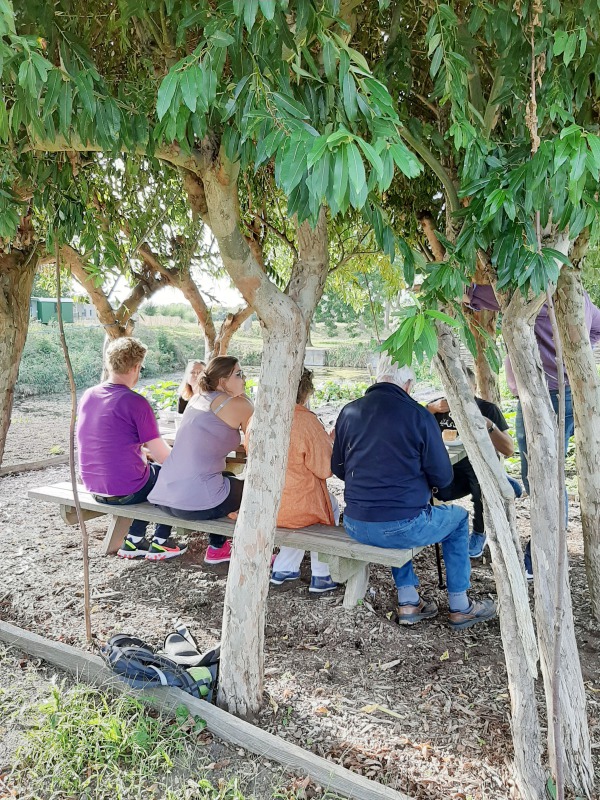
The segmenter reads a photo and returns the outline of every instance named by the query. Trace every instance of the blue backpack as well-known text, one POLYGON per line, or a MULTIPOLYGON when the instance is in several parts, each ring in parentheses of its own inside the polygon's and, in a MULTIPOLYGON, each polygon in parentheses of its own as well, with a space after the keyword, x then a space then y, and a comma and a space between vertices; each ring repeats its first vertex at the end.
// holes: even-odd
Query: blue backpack
POLYGON ((145 689, 163 686, 173 686, 186 692, 197 698, 211 701, 217 677, 220 648, 216 648, 203 655, 198 654, 198 660, 195 665, 187 668, 178 663, 167 655, 155 652, 152 646, 137 637, 126 634, 116 634, 101 649, 101 656, 117 677, 136 689, 145 689))

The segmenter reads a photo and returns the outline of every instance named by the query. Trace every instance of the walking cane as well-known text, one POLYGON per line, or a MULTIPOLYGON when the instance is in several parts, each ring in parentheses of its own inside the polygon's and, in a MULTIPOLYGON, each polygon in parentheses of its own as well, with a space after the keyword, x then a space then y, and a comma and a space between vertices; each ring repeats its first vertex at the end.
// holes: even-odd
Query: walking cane
MULTIPOLYGON (((443 574, 441 552, 439 543, 436 543, 435 546, 436 560, 438 575, 438 585, 439 589, 445 589, 446 587, 443 574)), ((437 492, 437 488, 434 488, 432 492, 431 499, 431 505, 435 505, 436 501, 435 499, 435 495, 437 492)))
POLYGON ((446 587, 444 580, 442 568, 442 563, 440 547, 439 543, 435 544, 436 559, 438 575, 438 585, 439 589, 445 589, 446 587))

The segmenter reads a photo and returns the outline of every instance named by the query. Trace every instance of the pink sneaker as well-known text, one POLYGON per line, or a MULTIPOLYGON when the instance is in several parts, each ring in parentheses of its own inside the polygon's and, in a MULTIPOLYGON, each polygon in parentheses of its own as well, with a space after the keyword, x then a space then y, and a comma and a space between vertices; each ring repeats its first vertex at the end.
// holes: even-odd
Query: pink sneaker
POLYGON ((219 548, 214 547, 209 545, 204 558, 204 562, 208 564, 216 564, 229 562, 231 558, 231 540, 227 539, 223 546, 219 548))

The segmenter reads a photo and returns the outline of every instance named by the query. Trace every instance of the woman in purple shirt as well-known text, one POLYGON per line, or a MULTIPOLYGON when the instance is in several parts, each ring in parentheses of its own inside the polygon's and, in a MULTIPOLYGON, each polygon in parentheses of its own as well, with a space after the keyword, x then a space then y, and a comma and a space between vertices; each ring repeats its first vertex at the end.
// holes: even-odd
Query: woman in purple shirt
MULTIPOLYGON (((218 356, 210 361, 199 381, 200 393, 191 399, 186 409, 171 453, 164 463, 157 482, 148 499, 166 513, 188 520, 208 520, 228 516, 235 518, 241 504, 243 481, 225 473, 226 455, 240 445, 240 431, 245 432, 253 410, 252 402, 244 395, 245 379, 238 360, 230 356, 218 356)), ((230 561, 231 541, 225 537, 211 534, 204 562, 214 564, 230 561)))

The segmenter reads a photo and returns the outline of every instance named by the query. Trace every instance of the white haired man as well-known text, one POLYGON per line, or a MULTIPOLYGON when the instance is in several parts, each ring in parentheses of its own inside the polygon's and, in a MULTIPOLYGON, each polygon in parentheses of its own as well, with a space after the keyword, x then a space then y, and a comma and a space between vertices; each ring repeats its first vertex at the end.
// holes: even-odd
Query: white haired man
MULTIPOLYGON (((449 505, 431 506, 431 493, 453 480, 453 471, 436 420, 426 409, 409 396, 416 377, 411 368, 393 363, 385 353, 379 362, 375 384, 369 388, 364 396, 343 408, 336 423, 332 465, 333 474, 345 481, 345 500, 344 523, 347 533, 357 541, 375 546, 404 549, 441 543, 445 562, 449 604, 449 625, 455 629, 463 629, 495 617, 495 606, 491 600, 471 601, 466 594, 470 584, 470 574, 468 514, 462 507, 449 505)), ((398 591, 398 622, 407 626, 438 615, 438 604, 418 595, 419 582, 411 561, 402 567, 391 569, 398 591)))

